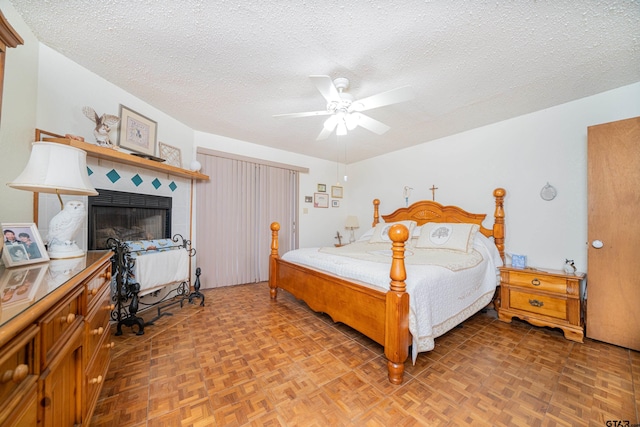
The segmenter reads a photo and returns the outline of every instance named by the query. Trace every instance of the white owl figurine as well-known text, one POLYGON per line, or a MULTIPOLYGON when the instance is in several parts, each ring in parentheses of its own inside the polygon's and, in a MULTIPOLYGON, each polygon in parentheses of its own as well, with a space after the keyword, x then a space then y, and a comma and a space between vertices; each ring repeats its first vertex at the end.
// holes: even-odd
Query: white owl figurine
POLYGON ((85 106, 83 109, 85 116, 95 123, 94 135, 98 144, 109 147, 113 147, 113 144, 110 139, 109 134, 111 128, 119 123, 120 119, 116 116, 108 114, 103 114, 100 118, 93 108, 85 106))
POLYGON ((86 210, 83 202, 72 200, 65 203, 63 210, 59 213, 50 221, 47 239, 49 257, 55 259, 82 256, 84 253, 77 245, 73 238, 81 227, 86 216, 86 210))

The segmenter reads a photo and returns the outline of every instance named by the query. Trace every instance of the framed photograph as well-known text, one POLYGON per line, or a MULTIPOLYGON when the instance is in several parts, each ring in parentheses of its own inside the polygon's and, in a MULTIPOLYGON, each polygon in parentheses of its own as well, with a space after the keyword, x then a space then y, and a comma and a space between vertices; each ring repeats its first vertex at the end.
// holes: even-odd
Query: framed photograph
POLYGON ((329 195, 325 193, 314 193, 314 208, 328 208, 329 206, 329 195))
POLYGON ((39 266, 33 266, 18 268, 6 271, 2 276, 2 281, 0 284, 0 292, 1 302, 3 309, 9 308, 11 306, 23 303, 29 303, 33 301, 38 290, 39 289, 47 271, 48 265, 41 265, 39 266))
POLYGON ((49 261, 49 257, 41 238, 35 223, 4 223, 1 225, 3 233, 3 242, 4 248, 2 252, 2 258, 6 267, 11 267, 49 261))
POLYGON ((165 164, 166 164, 182 168, 181 150, 179 148, 160 142, 158 143, 159 149, 158 156, 165 160, 165 164))
POLYGON ((157 123, 146 117, 120 104, 119 146, 126 149, 139 153, 151 156, 155 156, 155 150, 157 134, 157 123))
POLYGON ((324 184, 318 184, 317 187, 317 191, 322 193, 326 192, 326 185, 324 184))
POLYGON ((305 196, 305 203, 312 203, 313 201, 313 197, 311 196, 305 196))
POLYGON ((331 189, 331 194, 332 198, 343 198, 343 187, 339 186, 332 186, 331 189))
POLYGON ((340 205, 340 201, 338 200, 332 200, 332 207, 339 207, 340 205))

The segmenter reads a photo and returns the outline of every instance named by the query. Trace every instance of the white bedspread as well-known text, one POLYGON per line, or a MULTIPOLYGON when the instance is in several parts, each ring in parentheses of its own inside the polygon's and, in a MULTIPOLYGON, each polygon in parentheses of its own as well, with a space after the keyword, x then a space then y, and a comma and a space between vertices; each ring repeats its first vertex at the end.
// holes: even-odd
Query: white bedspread
POLYGON ((189 256, 184 248, 159 252, 153 252, 136 257, 135 273, 135 278, 141 287, 139 294, 141 296, 152 292, 170 284, 187 281, 189 277, 189 256))
MULTIPOLYGON (((410 297, 410 319, 409 328, 413 338, 413 358, 414 362, 418 352, 428 351, 434 348, 434 339, 451 329, 487 305, 491 300, 499 281, 497 267, 502 266, 502 261, 496 248, 492 241, 479 233, 475 237, 473 249, 483 258, 473 265, 460 266, 461 260, 456 261, 457 268, 452 269, 442 266, 442 259, 435 263, 440 265, 418 264, 408 260, 414 256, 411 252, 405 265, 407 274, 406 284, 410 297)), ((318 248, 292 250, 281 257, 285 260, 309 266, 342 277, 356 280, 385 290, 389 290, 391 255, 390 250, 387 256, 388 260, 372 261, 337 255, 332 251, 322 250, 318 248)), ((377 244, 368 244, 377 256, 381 254, 377 244)), ((423 250, 409 247, 406 250, 414 252, 423 250)), ((386 244, 389 250, 391 244, 386 244)))

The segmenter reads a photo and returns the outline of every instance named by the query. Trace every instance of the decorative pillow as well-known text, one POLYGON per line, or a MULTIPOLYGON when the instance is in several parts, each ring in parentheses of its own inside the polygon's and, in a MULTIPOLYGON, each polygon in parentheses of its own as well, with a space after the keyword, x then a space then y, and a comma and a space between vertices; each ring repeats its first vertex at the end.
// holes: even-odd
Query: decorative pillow
POLYGON ((468 253, 472 250, 474 238, 479 228, 478 224, 458 223, 428 223, 422 226, 421 234, 415 245, 416 248, 445 249, 460 251, 468 253))
POLYGON ((403 224, 409 231, 409 237, 410 239, 413 230, 417 224, 415 221, 409 220, 404 220, 406 221, 401 221, 389 223, 380 223, 375 226, 373 234, 370 239, 368 243, 377 243, 392 242, 388 235, 390 227, 396 224, 403 224))

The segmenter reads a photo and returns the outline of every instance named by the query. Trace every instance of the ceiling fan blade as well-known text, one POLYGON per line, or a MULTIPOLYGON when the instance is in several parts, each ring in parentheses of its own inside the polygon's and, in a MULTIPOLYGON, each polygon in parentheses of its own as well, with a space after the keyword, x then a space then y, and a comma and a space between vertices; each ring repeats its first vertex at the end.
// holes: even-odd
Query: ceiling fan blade
POLYGON ((342 101, 338 91, 335 86, 332 79, 328 76, 324 75, 311 75, 309 77, 314 83, 321 94, 326 99, 328 103, 336 101, 342 101))
POLYGON ((332 133, 333 132, 333 128, 332 130, 327 130, 327 129, 323 127, 320 133, 317 137, 316 140, 318 141, 327 139, 332 133))
POLYGON ((374 95, 353 102, 350 107, 350 111, 364 111, 384 106, 407 101, 414 98, 414 94, 411 86, 405 86, 374 95))
POLYGON ((300 117, 319 116, 332 114, 331 112, 327 111, 312 111, 312 112, 290 113, 273 115, 274 118, 295 118, 300 117))
POLYGON ((381 122, 378 121, 370 117, 360 113, 353 113, 354 115, 357 114, 358 118, 357 124, 362 127, 370 131, 380 135, 388 131, 390 127, 381 122))

